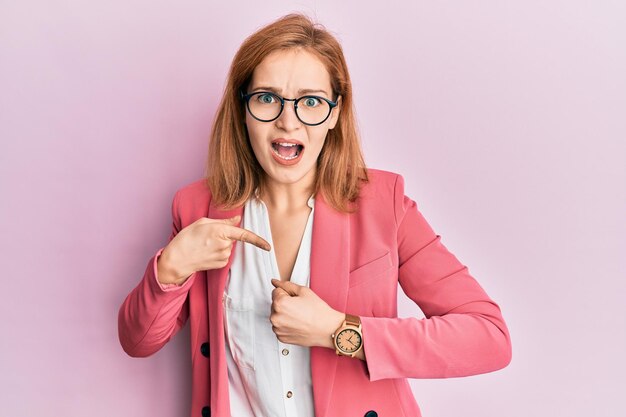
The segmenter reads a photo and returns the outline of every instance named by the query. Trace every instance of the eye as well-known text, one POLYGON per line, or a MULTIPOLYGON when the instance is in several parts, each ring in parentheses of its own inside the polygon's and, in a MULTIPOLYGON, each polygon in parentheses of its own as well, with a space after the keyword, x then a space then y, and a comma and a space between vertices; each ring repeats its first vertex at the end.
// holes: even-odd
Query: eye
POLYGON ((257 101, 258 101, 262 104, 270 104, 274 102, 275 98, 272 94, 268 93, 262 93, 264 94, 259 94, 257 97, 257 101))
POLYGON ((311 96, 305 96, 302 101, 305 106, 308 107, 315 107, 319 105, 321 103, 321 99, 317 98, 319 97, 311 96))

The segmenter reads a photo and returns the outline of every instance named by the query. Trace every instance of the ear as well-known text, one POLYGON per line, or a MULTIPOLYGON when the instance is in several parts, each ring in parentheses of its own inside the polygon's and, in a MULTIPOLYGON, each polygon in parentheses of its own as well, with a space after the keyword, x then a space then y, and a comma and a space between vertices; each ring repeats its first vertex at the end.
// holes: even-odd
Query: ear
POLYGON ((331 113, 329 126, 329 130, 334 128, 338 121, 340 112, 341 111, 342 101, 342 96, 339 96, 337 100, 337 104, 338 105, 333 108, 331 113))

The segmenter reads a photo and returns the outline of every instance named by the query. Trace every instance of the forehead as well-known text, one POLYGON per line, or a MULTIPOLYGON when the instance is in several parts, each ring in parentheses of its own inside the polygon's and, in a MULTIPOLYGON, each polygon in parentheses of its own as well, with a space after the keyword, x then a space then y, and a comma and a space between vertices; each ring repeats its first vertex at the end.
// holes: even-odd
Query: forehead
POLYGON ((325 90, 330 96, 331 84, 329 74, 321 60, 313 54, 303 49, 291 49, 283 51, 276 51, 268 55, 258 64, 253 73, 249 89, 249 91, 259 86, 268 86, 273 87, 280 93, 296 93, 298 90, 305 89, 325 90))

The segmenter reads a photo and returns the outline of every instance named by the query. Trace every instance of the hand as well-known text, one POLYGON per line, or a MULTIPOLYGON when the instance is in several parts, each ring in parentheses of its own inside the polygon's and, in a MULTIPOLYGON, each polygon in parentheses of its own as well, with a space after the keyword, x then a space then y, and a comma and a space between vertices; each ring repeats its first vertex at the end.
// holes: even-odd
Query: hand
POLYGON ((162 252, 157 262, 158 270, 158 280, 165 284, 174 283, 180 285, 186 281, 194 272, 204 270, 217 269, 226 266, 230 257, 233 244, 235 240, 252 244, 264 250, 270 251, 271 247, 269 243, 249 230, 235 226, 240 222, 240 215, 227 219, 214 219, 202 217, 185 227, 173 238, 162 252))
POLYGON ((280 342, 305 346, 321 346, 335 349, 330 335, 343 323, 345 315, 332 308, 308 287, 298 285, 289 281, 282 281, 273 279, 271 284, 276 287, 272 292, 272 302, 270 320, 274 332, 280 342))

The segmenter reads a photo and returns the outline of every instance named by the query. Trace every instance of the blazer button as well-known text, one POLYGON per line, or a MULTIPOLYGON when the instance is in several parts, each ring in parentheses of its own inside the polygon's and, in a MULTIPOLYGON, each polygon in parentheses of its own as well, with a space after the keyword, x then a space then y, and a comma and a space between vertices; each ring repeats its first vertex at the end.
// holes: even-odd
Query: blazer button
POLYGON ((376 411, 372 410, 368 411, 364 416, 365 417, 378 417, 378 415, 376 411))
POLYGON ((202 355, 206 357, 209 357, 210 354, 209 343, 207 342, 204 343, 203 342, 200 348, 202 355))
POLYGON ((211 415, 211 408, 208 406, 206 406, 202 408, 202 417, 210 417, 211 415))

